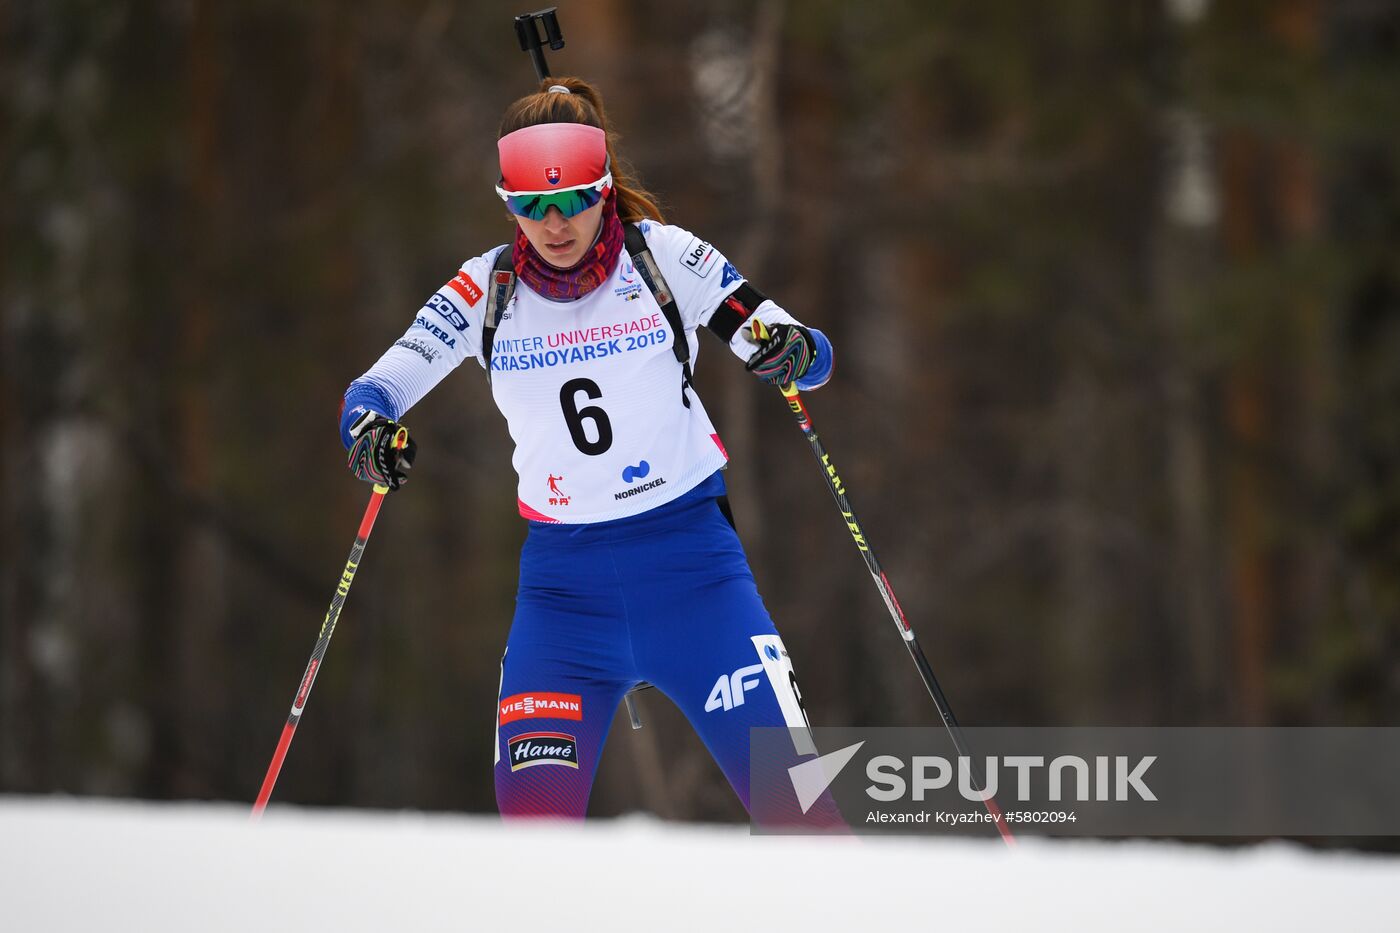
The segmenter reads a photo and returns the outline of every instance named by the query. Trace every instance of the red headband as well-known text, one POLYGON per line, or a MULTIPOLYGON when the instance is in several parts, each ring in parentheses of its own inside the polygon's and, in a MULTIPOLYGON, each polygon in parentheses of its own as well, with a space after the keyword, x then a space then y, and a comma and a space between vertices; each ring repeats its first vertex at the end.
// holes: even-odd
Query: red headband
POLYGON ((600 128, 578 123, 546 123, 521 128, 497 140, 503 189, 510 192, 546 192, 584 186, 597 182, 608 172, 605 133, 600 128))

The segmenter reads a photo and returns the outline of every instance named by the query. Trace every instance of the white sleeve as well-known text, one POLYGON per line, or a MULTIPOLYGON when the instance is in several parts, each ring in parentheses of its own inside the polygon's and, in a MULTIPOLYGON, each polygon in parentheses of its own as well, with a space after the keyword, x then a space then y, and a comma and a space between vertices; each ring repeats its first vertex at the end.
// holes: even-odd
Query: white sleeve
POLYGON ((387 396, 395 410, 384 414, 397 419, 420 400, 450 372, 468 357, 475 357, 481 362, 481 329, 486 295, 480 283, 487 283, 498 249, 464 263, 454 277, 434 293, 417 312, 414 321, 403 335, 350 387, 353 394, 357 386, 372 387, 387 396))
MULTIPOLYGON (((747 280, 726 257, 712 245, 681 227, 644 221, 638 225, 645 237, 659 269, 673 293, 688 331, 707 324, 722 302, 747 280)), ((772 299, 765 299, 749 317, 748 322, 756 318, 769 325, 777 323, 801 324, 772 299)), ((746 362, 756 348, 748 326, 740 326, 730 340, 728 345, 735 356, 746 362)))
POLYGON ((721 302, 743 282, 743 278, 734 267, 715 247, 680 227, 644 221, 638 225, 656 262, 657 267, 668 284, 677 304, 687 331, 692 331, 706 322, 721 302))

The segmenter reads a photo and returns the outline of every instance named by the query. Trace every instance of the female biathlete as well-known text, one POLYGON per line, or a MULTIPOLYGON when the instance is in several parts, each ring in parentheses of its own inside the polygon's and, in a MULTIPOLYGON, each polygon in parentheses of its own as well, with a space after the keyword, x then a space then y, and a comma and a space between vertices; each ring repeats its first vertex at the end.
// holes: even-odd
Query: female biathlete
MULTIPOLYGON (((397 450, 393 441, 399 419, 449 372, 470 356, 482 365, 515 444, 519 512, 530 524, 521 556, 516 610, 502 663, 495 741, 495 787, 503 816, 583 817, 606 734, 622 697, 640 682, 649 682, 675 702, 693 725, 746 807, 750 805, 749 728, 791 726, 794 763, 813 753, 790 659, 762 602, 724 501, 726 451, 689 379, 700 327, 710 329, 760 380, 812 390, 832 374, 832 346, 820 331, 803 326, 749 283, 716 248, 686 230, 665 224, 653 198, 629 178, 616 156, 599 92, 578 78, 554 78, 508 107, 499 130, 500 196, 518 224, 514 242, 469 260, 417 313, 411 327, 345 394, 339 426, 351 469, 360 479, 398 489, 412 463, 417 442, 397 450), (756 339, 755 318, 766 326, 767 339, 756 339)), ((824 800, 803 822, 834 820, 824 800)))

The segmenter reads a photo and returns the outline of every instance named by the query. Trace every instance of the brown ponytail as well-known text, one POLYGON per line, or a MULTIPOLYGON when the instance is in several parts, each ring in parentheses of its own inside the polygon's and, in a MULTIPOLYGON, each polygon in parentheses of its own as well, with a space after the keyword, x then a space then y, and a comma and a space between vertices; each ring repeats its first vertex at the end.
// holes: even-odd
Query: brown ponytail
POLYGON ((498 138, 525 127, 546 123, 579 123, 601 128, 607 137, 606 147, 617 197, 618 215, 623 222, 636 222, 647 219, 665 223, 664 218, 654 196, 636 181, 630 165, 620 159, 616 151, 616 134, 608 127, 601 95, 591 84, 577 77, 552 77, 543 80, 537 92, 518 99, 507 109, 501 121, 498 138), (548 92, 548 88, 554 85, 566 86, 571 93, 548 92))

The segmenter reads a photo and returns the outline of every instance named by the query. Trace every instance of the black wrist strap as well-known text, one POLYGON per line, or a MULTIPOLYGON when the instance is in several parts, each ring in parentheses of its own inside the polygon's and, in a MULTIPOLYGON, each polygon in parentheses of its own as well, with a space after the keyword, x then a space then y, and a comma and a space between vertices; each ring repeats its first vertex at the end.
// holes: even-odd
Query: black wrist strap
POLYGON ((712 315, 706 326, 717 338, 727 344, 748 318, 768 297, 745 281, 737 289, 724 299, 712 315))

